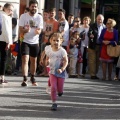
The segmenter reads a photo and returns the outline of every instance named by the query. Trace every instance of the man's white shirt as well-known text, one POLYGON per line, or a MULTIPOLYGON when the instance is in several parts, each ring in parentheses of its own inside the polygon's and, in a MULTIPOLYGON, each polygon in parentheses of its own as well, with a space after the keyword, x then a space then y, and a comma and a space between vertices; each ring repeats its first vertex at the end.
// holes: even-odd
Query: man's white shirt
POLYGON ((39 35, 37 34, 35 34, 35 29, 38 28, 43 29, 43 20, 42 16, 37 13, 33 16, 30 16, 29 13, 25 13, 21 15, 19 22, 19 26, 26 27, 24 26, 29 25, 31 29, 30 30, 29 32, 24 34, 24 38, 23 42, 30 44, 35 44, 39 43, 39 35))

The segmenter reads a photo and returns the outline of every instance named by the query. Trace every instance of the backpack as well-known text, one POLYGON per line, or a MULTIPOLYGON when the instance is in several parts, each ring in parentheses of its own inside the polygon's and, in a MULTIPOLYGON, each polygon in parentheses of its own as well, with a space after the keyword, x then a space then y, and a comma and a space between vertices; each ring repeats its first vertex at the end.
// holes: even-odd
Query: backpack
POLYGON ((2 16, 0 14, 0 36, 2 33, 2 16))

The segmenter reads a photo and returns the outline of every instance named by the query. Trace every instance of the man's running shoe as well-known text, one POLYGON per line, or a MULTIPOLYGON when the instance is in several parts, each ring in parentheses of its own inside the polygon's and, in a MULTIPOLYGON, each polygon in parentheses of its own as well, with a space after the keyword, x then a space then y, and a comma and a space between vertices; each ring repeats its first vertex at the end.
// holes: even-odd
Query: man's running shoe
POLYGON ((8 83, 8 81, 4 80, 0 80, 0 84, 8 83))
POLYGON ((32 86, 37 86, 38 85, 37 82, 36 82, 34 77, 32 78, 30 78, 30 80, 32 84, 32 86))
POLYGON ((27 81, 23 81, 21 84, 21 86, 25 87, 28 86, 27 81))

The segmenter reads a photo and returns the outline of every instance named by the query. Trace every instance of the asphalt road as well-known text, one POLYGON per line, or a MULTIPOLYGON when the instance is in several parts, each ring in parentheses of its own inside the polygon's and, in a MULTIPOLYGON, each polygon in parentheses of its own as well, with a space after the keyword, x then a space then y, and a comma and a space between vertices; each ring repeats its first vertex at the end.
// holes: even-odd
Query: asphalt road
POLYGON ((64 94, 62 97, 58 97, 58 110, 56 111, 52 111, 50 110, 51 104, 50 95, 47 94, 46 91, 47 82, 48 78, 42 77, 36 77, 37 83, 38 81, 38 85, 37 87, 33 87, 29 81, 29 83, 28 87, 21 87, 20 84, 21 86, 22 77, 16 76, 7 76, 6 79, 8 80, 8 84, 0 85, 0 120, 50 120, 63 120, 70 119, 68 120, 75 119, 73 120, 88 119, 120 119, 120 82, 118 81, 111 81, 91 80, 87 78, 85 79, 72 78, 66 79, 64 87, 64 94))

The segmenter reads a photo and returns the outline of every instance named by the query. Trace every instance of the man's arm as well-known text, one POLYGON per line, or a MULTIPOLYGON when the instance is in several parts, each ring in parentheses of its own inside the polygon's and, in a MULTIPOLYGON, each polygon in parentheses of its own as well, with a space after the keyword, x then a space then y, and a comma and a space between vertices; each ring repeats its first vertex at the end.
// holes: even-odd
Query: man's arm
POLYGON ((19 26, 19 30, 21 34, 22 32, 24 34, 29 32, 30 31, 30 27, 24 28, 23 26, 19 26))

